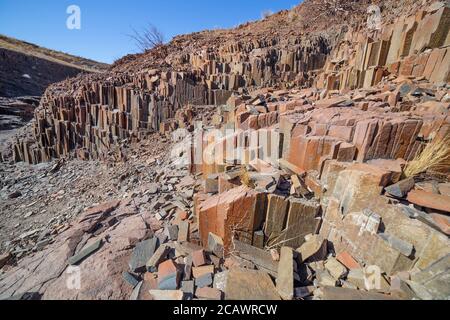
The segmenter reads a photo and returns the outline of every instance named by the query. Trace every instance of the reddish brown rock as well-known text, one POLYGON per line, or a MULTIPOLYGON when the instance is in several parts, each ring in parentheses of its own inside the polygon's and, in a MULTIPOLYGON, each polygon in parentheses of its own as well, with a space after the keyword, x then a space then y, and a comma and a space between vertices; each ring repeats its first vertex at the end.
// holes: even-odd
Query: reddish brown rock
POLYGON ((206 263, 206 259, 204 250, 198 250, 193 252, 192 257, 193 264, 195 267, 199 267, 205 265, 206 263))
POLYGON ((97 227, 98 223, 104 220, 108 215, 110 213, 116 209, 120 205, 120 201, 110 201, 112 202, 105 203, 89 209, 85 211, 77 221, 82 227, 83 231, 90 232, 97 227))
POLYGON ((199 220, 200 234, 202 242, 205 246, 208 244, 208 237, 209 233, 213 233, 223 239, 225 251, 226 253, 229 248, 233 237, 236 237, 242 241, 252 243, 252 240, 254 231, 260 230, 265 217, 265 196, 245 186, 241 186, 219 195, 211 197, 201 204, 199 211, 199 220))
POLYGON ((361 269, 361 267, 359 264, 348 252, 344 251, 339 254, 336 257, 337 260, 350 270, 355 269, 361 269))
POLYGON ((194 278, 197 279, 207 274, 213 274, 214 272, 214 266, 212 265, 206 265, 208 266, 194 267, 192 269, 192 273, 194 278))
POLYGON ((198 288, 195 293, 196 297, 200 299, 215 300, 221 300, 222 298, 222 293, 220 290, 213 288, 205 287, 203 288, 198 288))
POLYGON ((442 232, 446 234, 446 235, 450 235, 450 217, 446 216, 448 215, 443 215, 435 213, 430 214, 430 215, 436 224, 438 225, 442 232))
POLYGON ((412 203, 419 206, 439 210, 445 212, 450 212, 450 197, 431 193, 419 190, 414 190, 408 193, 407 200, 412 203))

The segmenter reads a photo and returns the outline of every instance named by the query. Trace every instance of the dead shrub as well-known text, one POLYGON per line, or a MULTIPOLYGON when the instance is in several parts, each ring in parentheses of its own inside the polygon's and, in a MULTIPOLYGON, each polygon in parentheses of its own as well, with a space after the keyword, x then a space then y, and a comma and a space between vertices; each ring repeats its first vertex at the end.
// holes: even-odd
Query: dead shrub
POLYGON ((406 168, 404 173, 405 177, 413 177, 428 171, 443 172, 450 170, 450 135, 446 135, 443 139, 436 139, 429 143, 419 155, 412 161, 408 164, 406 168))
POLYGON ((145 52, 152 49, 161 47, 164 43, 164 36, 162 32, 157 28, 151 24, 149 24, 148 27, 141 31, 136 31, 138 30, 133 29, 133 34, 129 35, 130 38, 134 40, 136 45, 140 51, 145 52))

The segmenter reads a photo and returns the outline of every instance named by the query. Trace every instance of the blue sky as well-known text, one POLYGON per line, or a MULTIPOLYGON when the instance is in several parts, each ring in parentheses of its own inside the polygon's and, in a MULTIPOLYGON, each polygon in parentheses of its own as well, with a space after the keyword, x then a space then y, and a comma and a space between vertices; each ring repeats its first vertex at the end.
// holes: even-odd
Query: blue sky
POLYGON ((53 49, 105 62, 110 63, 126 54, 136 52, 137 48, 128 35, 132 32, 132 27, 138 30, 151 23, 158 27, 164 34, 167 40, 176 35, 216 28, 229 28, 248 21, 259 19, 264 11, 268 10, 275 12, 285 9, 289 9, 302 1, 298 0, 228 0, 224 1, 204 0, 64 0, 0 0, 0 33, 53 49), (78 5, 81 10, 81 30, 69 30, 66 26, 66 21, 69 16, 65 11, 69 5, 78 5))

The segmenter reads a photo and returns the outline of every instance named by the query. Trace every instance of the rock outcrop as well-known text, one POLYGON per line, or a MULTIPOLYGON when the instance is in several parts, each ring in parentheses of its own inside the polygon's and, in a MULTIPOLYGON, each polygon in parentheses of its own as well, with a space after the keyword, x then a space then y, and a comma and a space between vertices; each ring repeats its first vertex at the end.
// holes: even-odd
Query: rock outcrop
MULTIPOLYGON (((260 87, 275 86, 282 88, 297 86, 309 87, 315 80, 315 74, 332 69, 334 59, 326 63, 333 48, 340 48, 349 41, 341 39, 345 32, 356 35, 353 29, 348 30, 349 23, 362 32, 355 40, 370 36, 363 33, 368 3, 364 1, 338 1, 335 7, 329 7, 326 1, 310 1, 290 11, 284 11, 259 22, 247 24, 232 30, 209 31, 175 38, 171 43, 140 56, 127 57, 117 63, 112 72, 106 75, 81 77, 52 87, 47 91, 40 108, 35 114, 34 139, 19 141, 15 146, 15 160, 36 163, 73 154, 80 158, 101 158, 110 151, 110 146, 125 139, 140 138, 147 133, 157 131, 175 117, 177 111, 189 105, 223 105, 234 92, 245 91, 260 87), (327 24, 331 19, 337 23, 332 28, 327 24)), ((386 46, 371 45, 369 54, 374 56, 353 69, 363 70, 386 61, 374 61, 377 51, 390 49, 386 46)), ((389 22, 394 6, 393 1, 381 1, 381 4, 392 10, 384 16, 389 22)), ((423 18, 428 20, 430 15, 434 16, 444 9, 440 8, 437 13, 423 13, 423 18)), ((441 40, 433 41, 434 49, 444 45, 441 40)), ((442 24, 438 18, 438 32, 442 31, 442 24)), ((381 71, 376 74, 379 81, 383 75, 381 71)), ((392 54, 391 60, 395 61, 399 55, 392 54)), ((330 82, 326 87, 338 86, 330 82)), ((366 53, 363 48, 357 52, 366 53)), ((419 6, 413 2, 412 8, 419 6)), ((369 84, 377 84, 375 80, 369 84)))
MULTIPOLYGON (((156 152, 157 142, 147 143, 152 138, 172 139, 171 163, 156 161, 159 169, 142 178, 159 184, 140 184, 139 179, 132 180, 122 201, 111 201, 88 208, 44 250, 53 258, 45 261, 39 252, 10 268, 11 253, 1 258, 9 270, 0 277, 0 294, 6 297, 36 291, 45 298, 162 300, 219 299, 330 299, 390 300, 395 299, 450 299, 449 273, 450 144, 449 37, 449 6, 441 2, 415 4, 408 13, 396 15, 409 1, 378 1, 384 10, 382 25, 374 30, 363 29, 365 1, 308 1, 293 10, 227 32, 219 30, 175 38, 172 43, 142 55, 122 58, 107 77, 98 75, 73 79, 50 88, 35 115, 34 132, 37 142, 18 141, 14 147, 15 160, 36 163, 54 158, 107 159, 135 165, 148 159, 140 151, 156 152), (67 265, 78 265, 89 280, 75 291, 66 288, 67 265), (337 23, 331 31, 326 22, 337 23), (341 17, 345 23, 339 24, 335 17, 341 17), (273 29, 286 18, 288 22, 273 29), (316 33, 304 34, 314 28, 316 33)), ((11 200, 22 197, 20 191, 10 193, 11 200)), ((125 164, 126 179, 134 174, 125 164)))

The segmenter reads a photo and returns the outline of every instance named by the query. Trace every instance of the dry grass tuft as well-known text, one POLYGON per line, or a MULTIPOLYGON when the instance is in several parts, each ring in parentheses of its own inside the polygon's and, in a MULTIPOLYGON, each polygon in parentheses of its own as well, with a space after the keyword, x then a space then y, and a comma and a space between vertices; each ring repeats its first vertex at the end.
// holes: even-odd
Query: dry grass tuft
POLYGON ((447 171, 450 169, 450 135, 448 135, 442 139, 435 140, 427 145, 423 151, 412 161, 408 164, 405 170, 405 177, 413 177, 430 170, 438 172, 447 171))
POLYGON ((244 167, 246 166, 242 166, 241 169, 240 179, 242 184, 245 185, 250 188, 254 189, 255 187, 253 182, 251 181, 250 176, 248 170, 244 167))

